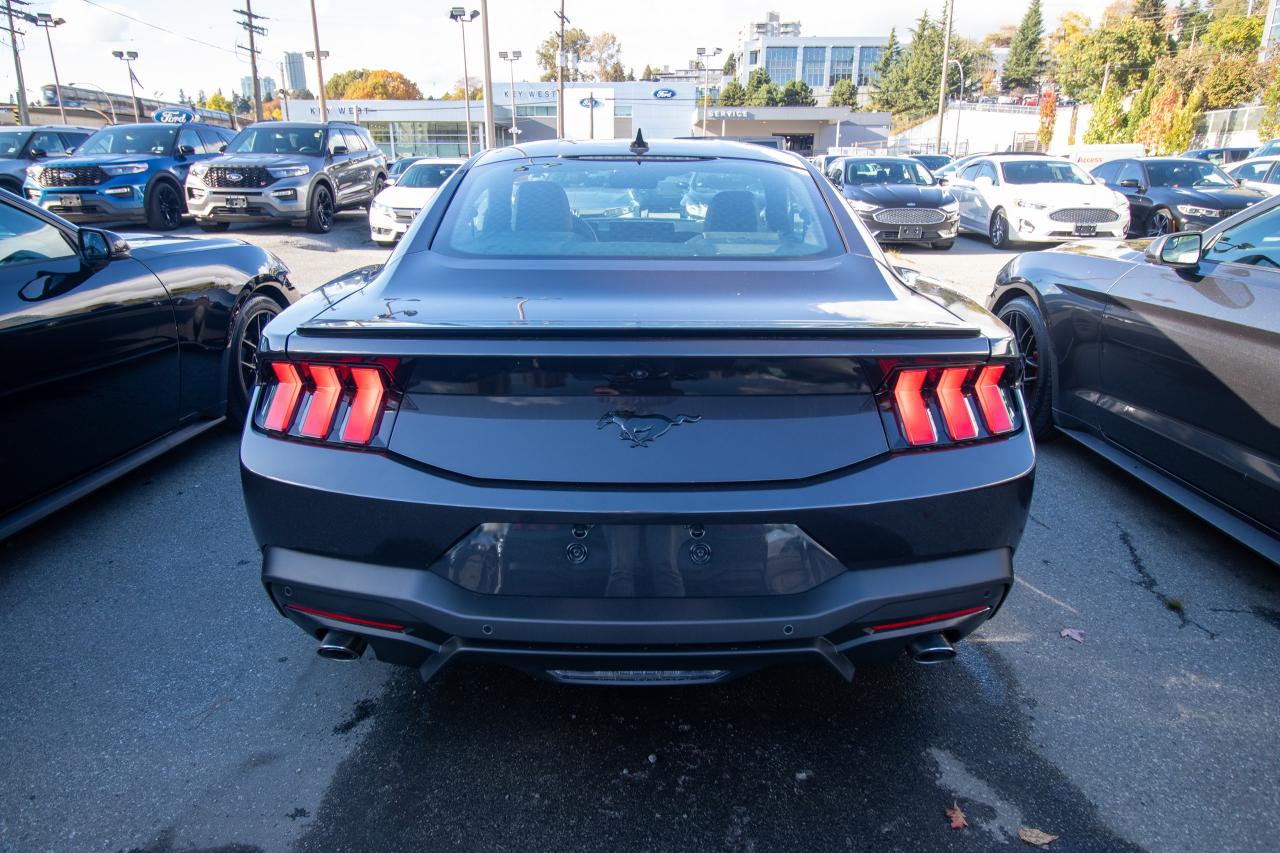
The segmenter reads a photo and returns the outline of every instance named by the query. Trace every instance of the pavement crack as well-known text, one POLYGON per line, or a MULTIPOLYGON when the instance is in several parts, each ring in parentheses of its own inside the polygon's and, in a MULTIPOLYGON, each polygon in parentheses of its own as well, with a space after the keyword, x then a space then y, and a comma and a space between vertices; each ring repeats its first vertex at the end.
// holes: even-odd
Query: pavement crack
POLYGON ((1033 514, 1029 513, 1028 517, 1035 523, 1041 527, 1047 530, 1053 529, 1047 524, 1038 518, 1033 514))
POLYGON ((1280 631, 1280 611, 1259 605, 1246 608, 1211 608, 1211 612, 1254 616, 1280 631))
POLYGON ((1154 596, 1164 608, 1177 615, 1180 621, 1179 628, 1193 627, 1202 632, 1210 639, 1216 639, 1217 634, 1187 615, 1185 605, 1182 600, 1168 595, 1158 588, 1158 580, 1146 564, 1128 530, 1118 522, 1113 522, 1118 530, 1121 542, 1128 551, 1130 564, 1133 569, 1138 575, 1138 579, 1128 579, 1135 585, 1154 596))

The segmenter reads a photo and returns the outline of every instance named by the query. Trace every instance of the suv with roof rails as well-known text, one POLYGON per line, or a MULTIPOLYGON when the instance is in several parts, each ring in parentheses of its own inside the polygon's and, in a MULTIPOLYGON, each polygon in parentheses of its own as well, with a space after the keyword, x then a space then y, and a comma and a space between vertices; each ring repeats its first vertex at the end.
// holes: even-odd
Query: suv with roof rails
POLYGON ((0 131, 0 188, 21 196, 27 168, 42 160, 64 158, 94 133, 94 128, 65 125, 9 126, 0 131))
POLYGON ((205 231, 223 231, 233 222, 258 222, 284 220, 303 222, 312 233, 327 233, 332 227, 335 213, 343 209, 368 206, 387 183, 387 159, 364 128, 345 122, 298 122, 270 121, 256 123, 244 129, 229 143, 223 155, 191 169, 186 182, 186 201, 198 224, 205 231))

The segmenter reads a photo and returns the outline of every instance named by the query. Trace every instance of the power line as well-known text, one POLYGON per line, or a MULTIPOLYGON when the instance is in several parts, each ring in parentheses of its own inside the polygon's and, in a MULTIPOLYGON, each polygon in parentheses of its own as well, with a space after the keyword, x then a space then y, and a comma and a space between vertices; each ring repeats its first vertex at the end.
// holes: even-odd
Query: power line
POLYGON ((231 54, 240 60, 240 55, 236 50, 227 48, 176 32, 158 25, 106 6, 93 0, 81 0, 87 4, 99 9, 178 38, 216 50, 231 54))

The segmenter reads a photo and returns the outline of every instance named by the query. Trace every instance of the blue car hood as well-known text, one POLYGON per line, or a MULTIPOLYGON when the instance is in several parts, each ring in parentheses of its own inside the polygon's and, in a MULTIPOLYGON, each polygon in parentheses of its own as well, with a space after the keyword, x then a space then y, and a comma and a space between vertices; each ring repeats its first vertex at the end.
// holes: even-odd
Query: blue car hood
POLYGON ((118 163, 146 163, 150 165, 153 161, 167 160, 172 159, 166 155, 146 154, 102 154, 98 155, 83 155, 61 158, 48 164, 53 167, 84 167, 118 163))

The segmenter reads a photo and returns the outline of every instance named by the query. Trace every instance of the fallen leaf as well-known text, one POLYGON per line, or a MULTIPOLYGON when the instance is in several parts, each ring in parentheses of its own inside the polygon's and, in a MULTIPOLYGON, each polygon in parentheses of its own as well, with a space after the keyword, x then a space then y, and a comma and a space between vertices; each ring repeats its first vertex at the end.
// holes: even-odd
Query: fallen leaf
POLYGON ((965 814, 955 801, 953 801, 953 806, 944 812, 946 816, 950 821, 950 827, 953 829, 962 829, 968 826, 965 814))
POLYGON ((1038 829, 1029 827, 1021 827, 1018 833, 1020 839, 1026 843, 1041 847, 1046 847, 1052 842, 1058 839, 1059 836, 1049 834, 1038 829))
POLYGON ((1074 628, 1063 628, 1060 633, 1060 637, 1071 639, 1078 643, 1084 643, 1084 633, 1082 630, 1074 628))

